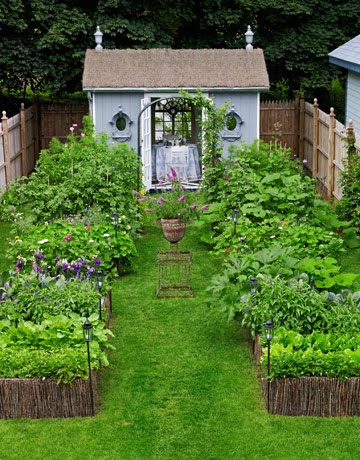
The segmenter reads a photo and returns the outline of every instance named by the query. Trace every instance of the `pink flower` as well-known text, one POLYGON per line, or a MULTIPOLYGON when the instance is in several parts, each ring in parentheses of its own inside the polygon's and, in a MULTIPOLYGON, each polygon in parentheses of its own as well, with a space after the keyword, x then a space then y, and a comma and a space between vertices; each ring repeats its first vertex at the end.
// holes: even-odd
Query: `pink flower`
POLYGON ((197 208, 197 204, 194 204, 189 207, 193 210, 195 210, 197 208))
POLYGON ((85 137, 85 133, 81 132, 80 135, 81 137, 85 137))
POLYGON ((63 239, 66 241, 71 241, 72 239, 72 237, 71 236, 67 236, 63 239))
POLYGON ((177 177, 177 173, 175 169, 171 167, 171 173, 175 179, 177 177))
POLYGON ((220 159, 219 158, 215 158, 213 159, 214 163, 216 163, 220 161, 220 159))
POLYGON ((184 202, 186 199, 186 197, 187 196, 183 195, 177 200, 180 202, 184 202))
POLYGON ((137 196, 140 197, 142 196, 138 191, 134 190, 133 189, 132 193, 137 196))
POLYGON ((144 212, 149 213, 153 213, 154 211, 150 209, 146 209, 148 208, 144 209, 144 212))
POLYGON ((146 197, 142 196, 139 197, 141 198, 137 198, 137 201, 140 202, 145 202, 146 201, 146 197))
POLYGON ((209 209, 210 205, 207 204, 207 205, 202 206, 201 211, 205 211, 205 210, 209 209))
POLYGON ((303 165, 304 164, 308 163, 308 161, 309 160, 305 159, 303 160, 302 161, 303 165))
POLYGON ((163 202, 167 202, 166 201, 163 196, 160 196, 159 199, 159 201, 163 202))
POLYGON ((72 133, 74 131, 74 127, 72 126, 69 128, 72 133))

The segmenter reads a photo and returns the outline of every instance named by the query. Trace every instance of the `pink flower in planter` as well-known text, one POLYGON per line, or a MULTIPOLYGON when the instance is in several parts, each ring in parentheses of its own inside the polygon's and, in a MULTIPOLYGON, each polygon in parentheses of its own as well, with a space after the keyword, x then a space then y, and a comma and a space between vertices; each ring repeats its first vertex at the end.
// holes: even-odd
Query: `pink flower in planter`
POLYGON ((71 236, 67 236, 63 239, 66 241, 71 241, 72 239, 72 237, 71 236))

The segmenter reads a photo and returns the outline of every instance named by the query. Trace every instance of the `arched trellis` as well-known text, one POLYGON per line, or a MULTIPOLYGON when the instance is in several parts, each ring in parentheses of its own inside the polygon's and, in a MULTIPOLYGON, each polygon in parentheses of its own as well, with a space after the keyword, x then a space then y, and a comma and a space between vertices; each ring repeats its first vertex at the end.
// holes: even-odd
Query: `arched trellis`
MULTIPOLYGON (((139 113, 137 121, 137 136, 138 144, 137 153, 139 161, 142 157, 141 132, 141 117, 145 111, 154 105, 155 105, 159 102, 164 101, 171 99, 180 99, 187 100, 193 103, 193 98, 185 96, 179 95, 173 95, 175 96, 170 96, 162 97, 158 98, 142 107, 139 113)), ((138 179, 138 189, 140 189, 140 172, 139 170, 138 179)))
POLYGON ((159 102, 168 100, 169 99, 182 99, 187 100, 193 103, 193 99, 190 97, 183 96, 179 95, 174 95, 176 96, 170 96, 159 98, 151 102, 143 107, 140 111, 138 117, 137 123, 138 131, 137 136, 138 134, 138 148, 137 152, 139 159, 141 156, 141 137, 140 122, 142 114, 149 108, 154 105, 155 105, 159 102))

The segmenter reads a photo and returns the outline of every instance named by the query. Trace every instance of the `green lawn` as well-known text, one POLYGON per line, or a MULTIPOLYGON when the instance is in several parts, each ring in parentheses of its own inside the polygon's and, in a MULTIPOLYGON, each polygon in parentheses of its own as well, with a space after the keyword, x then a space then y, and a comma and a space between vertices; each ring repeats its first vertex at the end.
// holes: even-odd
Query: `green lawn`
POLYGON ((193 285, 197 296, 191 299, 157 299, 155 295, 157 276, 156 253, 167 249, 168 245, 162 238, 158 227, 147 227, 145 236, 138 241, 139 256, 133 273, 123 277, 115 283, 113 291, 114 313, 112 328, 116 336, 113 342, 117 349, 110 356, 111 366, 103 372, 101 382, 102 408, 95 418, 40 420, 0 420, 0 459, 65 459, 177 460, 284 459, 340 459, 360 459, 360 418, 331 419, 271 416, 265 410, 251 357, 248 339, 235 322, 227 323, 209 315, 205 302, 205 290, 210 278, 220 267, 219 260, 208 255, 206 248, 200 244, 191 226, 181 244, 181 250, 191 250, 193 254, 193 285))

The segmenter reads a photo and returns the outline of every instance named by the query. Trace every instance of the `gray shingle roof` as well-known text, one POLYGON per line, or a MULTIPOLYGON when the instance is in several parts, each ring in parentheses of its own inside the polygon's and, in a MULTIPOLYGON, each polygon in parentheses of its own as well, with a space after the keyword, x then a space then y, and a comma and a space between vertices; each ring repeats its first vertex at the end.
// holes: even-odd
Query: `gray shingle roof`
POLYGON ((249 52, 243 49, 149 49, 145 50, 127 49, 111 49, 98 52, 94 50, 87 50, 85 60, 83 76, 83 88, 107 88, 111 89, 120 88, 214 88, 260 88, 264 89, 269 87, 269 80, 264 57, 261 49, 255 49, 249 52))
POLYGON ((360 34, 329 53, 329 61, 332 63, 348 69, 353 70, 360 73, 360 34))

